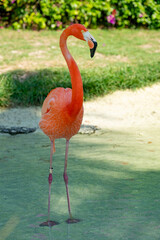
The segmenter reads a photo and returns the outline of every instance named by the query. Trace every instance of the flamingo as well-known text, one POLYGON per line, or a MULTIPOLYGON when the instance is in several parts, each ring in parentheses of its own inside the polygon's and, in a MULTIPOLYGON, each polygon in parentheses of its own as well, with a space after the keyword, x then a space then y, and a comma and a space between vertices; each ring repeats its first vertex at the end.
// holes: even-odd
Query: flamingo
POLYGON ((65 162, 64 167, 64 171, 63 175, 66 188, 68 207, 69 217, 66 223, 75 223, 80 220, 73 218, 71 211, 69 194, 68 187, 67 162, 68 157, 69 141, 73 135, 77 134, 80 128, 82 122, 83 114, 83 85, 80 72, 76 63, 68 50, 66 42, 68 37, 71 35, 79 39, 87 42, 90 49, 91 58, 94 56, 97 45, 97 43, 95 39, 83 25, 79 24, 73 24, 65 29, 62 33, 60 37, 60 45, 61 51, 67 63, 70 74, 72 86, 72 89, 68 88, 65 89, 61 87, 56 88, 52 90, 48 95, 44 101, 41 112, 42 116, 39 125, 42 131, 49 137, 51 142, 50 159, 49 177, 48 178, 49 185, 48 206, 48 220, 39 225, 42 226, 52 226, 59 223, 50 220, 50 200, 51 192, 52 174, 53 170, 52 165, 52 161, 53 155, 55 151, 55 139, 62 138, 66 138, 65 162))

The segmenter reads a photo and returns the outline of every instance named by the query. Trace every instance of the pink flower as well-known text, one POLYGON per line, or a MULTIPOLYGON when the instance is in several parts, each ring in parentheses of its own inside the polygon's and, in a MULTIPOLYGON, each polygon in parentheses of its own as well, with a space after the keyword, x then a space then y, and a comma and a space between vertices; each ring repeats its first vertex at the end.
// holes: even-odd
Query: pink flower
POLYGON ((112 15, 110 15, 106 17, 109 24, 110 22, 113 26, 116 22, 115 16, 111 14, 112 15))
POLYGON ((141 14, 140 12, 139 17, 142 18, 143 16, 142 12, 141 14))
POLYGON ((17 0, 12 0, 11 2, 12 4, 17 0))
POLYGON ((0 29, 3 29, 5 27, 1 26, 0 25, 0 29))
POLYGON ((63 24, 62 23, 61 21, 57 21, 56 24, 57 27, 59 27, 63 24))

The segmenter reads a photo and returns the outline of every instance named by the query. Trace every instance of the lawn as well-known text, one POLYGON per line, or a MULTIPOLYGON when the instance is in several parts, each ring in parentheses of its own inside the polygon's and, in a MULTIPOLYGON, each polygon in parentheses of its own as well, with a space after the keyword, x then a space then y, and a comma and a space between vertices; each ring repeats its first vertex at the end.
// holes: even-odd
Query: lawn
MULTIPOLYGON (((68 41, 68 46, 73 56, 77 62, 81 72, 84 86, 84 101, 97 96, 103 95, 118 89, 124 89, 128 88, 133 89, 142 87, 160 81, 160 31, 150 30, 131 30, 127 29, 121 30, 106 30, 98 29, 96 30, 90 30, 91 34, 95 37, 98 43, 98 47, 95 57, 91 60, 87 44, 72 37, 68 41)), ((1 86, 0 93, 0 106, 29 105, 40 105, 50 90, 58 86, 71 87, 70 79, 67 66, 59 48, 59 38, 62 31, 17 31, 1 29, 0 34, 0 82, 1 86)))

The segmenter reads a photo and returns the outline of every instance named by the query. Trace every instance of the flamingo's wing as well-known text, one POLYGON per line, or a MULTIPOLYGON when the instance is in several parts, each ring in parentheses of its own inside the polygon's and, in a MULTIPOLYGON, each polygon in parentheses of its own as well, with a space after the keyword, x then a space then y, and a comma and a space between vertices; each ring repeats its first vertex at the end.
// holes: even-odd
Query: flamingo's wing
POLYGON ((61 109, 61 107, 65 108, 65 104, 67 105, 70 100, 69 94, 70 96, 71 94, 71 89, 68 88, 66 89, 59 87, 60 88, 53 89, 48 95, 44 101, 41 112, 42 114, 43 115, 47 113, 51 110, 55 111, 59 109, 61 109))
POLYGON ((56 95, 55 90, 52 90, 48 95, 44 101, 41 112, 42 114, 43 115, 49 112, 51 108, 52 105, 54 104, 56 95))

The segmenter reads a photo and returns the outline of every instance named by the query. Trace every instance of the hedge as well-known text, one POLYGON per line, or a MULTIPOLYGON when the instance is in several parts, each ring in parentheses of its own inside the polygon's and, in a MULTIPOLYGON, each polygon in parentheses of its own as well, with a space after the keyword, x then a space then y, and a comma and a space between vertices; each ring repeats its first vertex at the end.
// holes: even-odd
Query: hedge
POLYGON ((32 0, 0 0, 0 28, 7 27, 11 27, 17 30, 22 28, 25 29, 60 29, 69 25, 73 23, 79 23, 84 24, 87 28, 106 27, 112 27, 112 26, 120 28, 125 27, 131 28, 142 27, 154 29, 160 28, 160 0, 91 0, 32 0), (117 10, 114 12, 113 10, 117 10))

